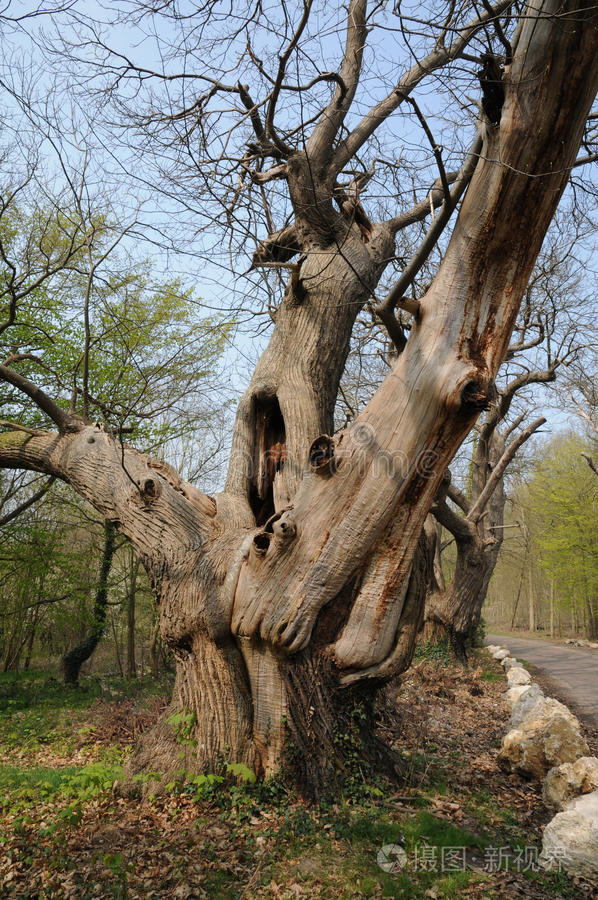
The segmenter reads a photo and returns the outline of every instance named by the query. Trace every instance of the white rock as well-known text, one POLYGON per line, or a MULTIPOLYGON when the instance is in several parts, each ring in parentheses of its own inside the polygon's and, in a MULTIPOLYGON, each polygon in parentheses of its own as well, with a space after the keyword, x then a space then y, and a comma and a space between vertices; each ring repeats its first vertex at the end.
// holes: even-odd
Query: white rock
POLYGON ((501 661, 501 664, 507 673, 511 669, 517 667, 521 667, 521 663, 516 659, 512 657, 507 657, 501 661))
POLYGON ((507 673, 507 681, 510 688, 517 685, 531 684, 531 675, 524 669, 518 666, 510 669, 507 673))
POLYGON ((546 869, 558 869, 560 864, 572 876, 581 876, 593 882, 598 878, 598 790, 570 801, 562 812, 558 813, 546 827, 544 831, 542 849, 539 860, 546 869))
POLYGON ((526 695, 513 709, 509 723, 510 728, 521 727, 526 721, 549 717, 555 715, 570 716, 577 722, 576 718, 566 706, 556 699, 542 696, 538 697, 534 702, 533 695, 530 697, 526 695))
POLYGON ((565 763, 550 770, 545 778, 543 786, 543 800, 546 806, 561 811, 571 799, 577 796, 598 791, 598 757, 582 757, 572 763, 565 763))
MULTIPOLYGON (((536 713, 540 714, 544 707, 545 696, 539 685, 532 683, 531 685, 523 686, 518 686, 526 688, 512 707, 512 712, 509 724, 510 729, 517 727, 529 716, 536 717, 536 713)), ((561 708, 566 711, 565 707, 561 708)))
POLYGON ((510 688, 503 694, 503 698, 506 704, 512 709, 521 697, 529 691, 535 685, 517 685, 511 688, 510 688))
POLYGON ((598 642, 590 642, 588 646, 592 649, 598 649, 598 642))
POLYGON ((491 653, 493 653, 500 649, 501 649, 498 645, 488 644, 490 645, 486 645, 486 649, 491 653))
POLYGON ((511 655, 507 649, 499 649, 492 654, 494 659, 501 661, 511 655))
POLYGON ((579 758, 589 754, 589 749, 582 735, 579 721, 565 707, 563 712, 551 706, 559 701, 544 700, 542 709, 526 719, 505 735, 497 760, 499 765, 503 770, 542 780, 551 768, 566 762, 573 762, 579 758))

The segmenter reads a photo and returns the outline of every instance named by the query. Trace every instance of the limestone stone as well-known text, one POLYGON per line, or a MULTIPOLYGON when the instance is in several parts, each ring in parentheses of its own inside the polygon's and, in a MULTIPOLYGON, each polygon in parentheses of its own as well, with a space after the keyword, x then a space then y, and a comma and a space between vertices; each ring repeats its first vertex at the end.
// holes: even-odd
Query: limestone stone
POLYGON ((572 763, 565 763, 557 767, 552 768, 547 774, 543 786, 543 800, 546 806, 561 811, 569 801, 577 796, 598 791, 598 758, 584 756, 572 763))
POLYGON ((521 667, 521 663, 516 659, 512 657, 505 657, 501 662, 501 664, 507 673, 511 669, 517 667, 521 667))
POLYGON ((503 694, 503 698, 506 704, 512 709, 521 697, 529 691, 534 685, 517 685, 511 688, 510 688, 503 694))
POLYGON ((510 687, 518 685, 530 684, 532 680, 530 674, 524 668, 517 666, 510 669, 507 673, 507 681, 510 687))
POLYGON ((532 717, 525 718, 518 727, 510 730, 503 739, 501 749, 498 755, 498 763, 503 770, 516 773, 539 780, 544 778, 550 769, 566 762, 572 762, 589 753, 589 749, 582 735, 579 721, 565 707, 563 712, 555 710, 547 700, 546 705, 532 717))
POLYGON ((546 869, 558 869, 560 864, 571 876, 581 876, 594 883, 598 877, 598 790, 570 801, 562 812, 558 813, 545 828, 539 861, 546 869))
POLYGON ((526 695, 513 709, 509 723, 510 728, 520 727, 526 720, 530 720, 557 715, 569 716, 578 721, 566 706, 559 701, 553 698, 541 696, 534 702, 533 697, 529 698, 526 695))
MULTIPOLYGON (((525 686, 528 689, 521 695, 512 707, 512 712, 509 724, 509 728, 516 728, 529 716, 535 717, 543 711, 546 698, 542 690, 536 683, 525 686)), ((566 708, 559 703, 559 707, 566 711, 566 708)))
POLYGON ((509 651, 503 648, 496 651, 492 654, 494 659, 501 661, 510 655, 509 651))

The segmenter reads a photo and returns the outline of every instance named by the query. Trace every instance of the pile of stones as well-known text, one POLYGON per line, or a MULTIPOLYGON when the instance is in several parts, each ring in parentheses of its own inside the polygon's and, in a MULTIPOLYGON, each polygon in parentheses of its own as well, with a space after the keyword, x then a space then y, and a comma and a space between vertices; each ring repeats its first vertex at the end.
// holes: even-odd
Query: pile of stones
POLYGON ((503 771, 542 781, 542 794, 545 805, 557 813, 545 828, 540 862, 548 869, 560 864, 572 875, 581 876, 591 881, 598 880, 598 758, 591 756, 579 721, 564 704, 553 698, 547 697, 519 662, 511 657, 507 648, 491 645, 487 649, 504 667, 508 686, 503 698, 511 710, 508 733, 503 737, 498 762, 503 771))

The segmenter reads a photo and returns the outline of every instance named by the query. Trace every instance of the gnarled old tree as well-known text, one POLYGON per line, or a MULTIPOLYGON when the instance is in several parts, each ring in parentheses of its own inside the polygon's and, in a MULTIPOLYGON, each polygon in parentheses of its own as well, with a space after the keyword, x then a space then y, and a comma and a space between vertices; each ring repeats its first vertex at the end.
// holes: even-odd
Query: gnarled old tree
MULTIPOLYGON (((354 115, 366 96, 360 84, 364 47, 381 5, 368 12, 366 0, 350 0, 344 52, 339 71, 321 71, 309 84, 286 83, 304 30, 314 13, 311 0, 305 0, 295 19, 285 6, 286 23, 296 22, 271 76, 249 41, 247 53, 268 87, 266 97, 253 98, 246 85, 213 80, 206 93, 189 100, 170 118, 201 130, 204 150, 212 133, 203 118, 211 102, 232 93, 255 131, 239 164, 252 184, 285 186, 292 204, 292 221, 262 242, 253 264, 286 263, 297 255, 283 298, 277 306, 272 335, 238 408, 225 491, 211 498, 180 479, 171 468, 120 444, 109 430, 67 410, 19 371, 17 362, 0 366, 0 377, 37 406, 54 428, 9 427, 0 438, 0 466, 34 469, 65 480, 132 540, 147 569, 159 599, 162 635, 177 657, 177 678, 171 709, 194 711, 196 745, 187 746, 187 768, 213 767, 221 759, 244 762, 262 774, 277 770, 288 738, 300 783, 315 794, 334 776, 340 751, 335 734, 356 701, 366 703, 380 684, 408 666, 422 618, 429 566, 419 535, 451 459, 488 401, 499 365, 505 355, 526 283, 576 158, 598 85, 598 12, 587 0, 531 0, 515 24, 509 2, 471 6, 469 22, 441 10, 430 52, 403 69, 391 91, 362 116, 354 115), (401 352, 392 370, 353 425, 333 438, 333 410, 355 316, 371 298, 391 258, 400 230, 425 217, 439 207, 422 246, 378 310, 401 352), (384 124, 413 109, 431 141, 441 174, 430 194, 410 211, 382 219, 364 209, 367 175, 359 161, 384 124), (432 74, 459 58, 479 71, 483 91, 477 135, 458 172, 450 174, 413 93, 432 74), (331 83, 333 96, 309 122, 275 125, 283 91, 305 92, 331 83), (438 270, 424 297, 407 299, 405 289, 460 201, 460 208, 438 270), (406 341, 395 310, 404 309, 414 318, 406 341), (479 50, 494 33, 504 60, 479 50)), ((179 768, 181 747, 165 719, 140 745, 132 767, 179 768)), ((132 70, 130 61, 112 56, 118 79, 132 70)))

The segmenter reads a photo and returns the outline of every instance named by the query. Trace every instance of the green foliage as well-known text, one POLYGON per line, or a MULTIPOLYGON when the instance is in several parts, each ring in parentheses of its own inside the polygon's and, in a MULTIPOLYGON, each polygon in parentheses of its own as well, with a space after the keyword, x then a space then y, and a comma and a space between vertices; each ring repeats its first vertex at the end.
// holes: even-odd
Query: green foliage
POLYGON ((598 480, 582 457, 582 452, 591 452, 586 442, 578 435, 571 433, 557 438, 548 443, 536 465, 533 478, 528 489, 528 501, 531 514, 531 533, 536 561, 548 578, 554 582, 558 602, 567 609, 577 605, 582 617, 588 614, 598 625, 598 480))
MULTIPOLYGON (((0 217, 0 235, 7 258, 16 269, 19 296, 16 322, 1 336, 0 350, 6 357, 16 349, 30 356, 15 363, 17 369, 42 387, 65 408, 74 397, 76 412, 84 410, 86 387, 89 416, 103 421, 116 430, 127 424, 128 439, 149 448, 206 424, 211 412, 205 401, 205 380, 213 377, 231 327, 218 316, 202 317, 195 293, 176 278, 156 278, 149 260, 132 260, 112 247, 119 226, 99 211, 83 222, 75 210, 62 213, 12 208, 0 217), (86 355, 89 373, 86 386, 83 375, 86 355), (86 337, 86 317, 90 331, 86 337)), ((25 424, 39 423, 41 413, 19 395, 6 406, 7 412, 25 424)), ((0 259, 0 284, 7 284, 13 269, 0 259)))
POLYGON ((45 747, 66 752, 85 733, 86 711, 97 699, 116 700, 132 695, 141 706, 155 693, 163 694, 169 691, 172 682, 166 678, 157 680, 148 676, 129 682, 124 678, 87 679, 82 681, 78 689, 69 688, 55 679, 42 672, 32 670, 21 673, 0 673, 0 747, 9 751, 16 750, 22 752, 33 753, 45 747))
MULTIPOLYGON (((36 197, 20 195, 0 211, 0 302, 5 309, 14 302, 14 319, 0 335, 0 359, 10 358, 12 367, 44 390, 58 405, 102 423, 139 449, 164 457, 170 452, 194 458, 192 478, 198 477, 205 459, 213 460, 227 405, 218 370, 233 325, 218 314, 206 315, 194 291, 180 279, 156 274, 150 260, 131 257, 119 239, 123 231, 106 209, 39 207, 36 197)), ((68 492, 55 484, 43 504, 43 512, 33 508, 4 531, 0 568, 0 667, 16 668, 42 645, 55 657, 74 646, 89 629, 94 582, 99 564, 98 532, 81 500, 67 505, 68 492)), ((49 425, 46 417, 27 395, 0 382, 1 417, 32 427, 49 425)), ((6 476, 0 475, 0 502, 18 503, 35 491, 29 475, 20 491, 2 489, 6 476)), ((28 437, 10 432, 0 440, 14 444, 28 437)), ((146 614, 146 633, 154 626, 146 614)), ((123 580, 112 577, 111 590, 123 580)), ((145 582, 146 606, 150 592, 145 582)))
POLYGON ((487 632, 486 623, 482 617, 478 623, 470 640, 469 647, 472 649, 482 649, 485 645, 487 632))
POLYGON ((255 784, 257 779, 254 771, 244 763, 226 763, 226 771, 244 783, 255 784))
POLYGON ((448 639, 444 640, 432 640, 424 642, 419 642, 416 646, 414 657, 416 661, 424 660, 428 662, 433 662, 448 667, 454 663, 454 657, 448 639))
POLYGON ((192 737, 195 727, 197 721, 196 716, 194 711, 183 710, 169 716, 165 721, 172 726, 175 731, 177 740, 181 743, 188 744, 195 747, 197 743, 192 737))
POLYGON ((34 767, 30 769, 17 769, 13 766, 0 766, 0 808, 13 815, 35 807, 39 804, 43 805, 55 800, 62 801, 58 817, 67 824, 74 825, 80 820, 83 805, 98 795, 112 790, 114 783, 122 777, 122 766, 100 762, 95 762, 78 769, 68 768, 53 770, 42 767, 34 767))

